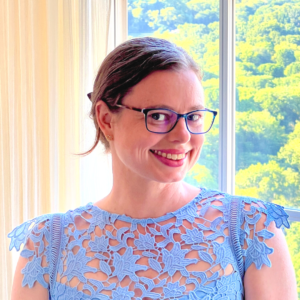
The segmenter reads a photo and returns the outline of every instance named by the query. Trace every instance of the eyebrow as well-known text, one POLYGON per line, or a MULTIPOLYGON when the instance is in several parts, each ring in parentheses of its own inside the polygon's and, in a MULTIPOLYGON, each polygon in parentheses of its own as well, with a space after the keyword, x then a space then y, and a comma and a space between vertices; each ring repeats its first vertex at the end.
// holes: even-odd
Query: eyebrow
MULTIPOLYGON (((169 109, 173 111, 175 111, 174 108, 171 107, 167 105, 153 105, 148 107, 147 108, 147 109, 156 108, 164 108, 169 109)), ((198 105, 190 107, 189 111, 198 110, 200 110, 206 108, 202 105, 198 105)))

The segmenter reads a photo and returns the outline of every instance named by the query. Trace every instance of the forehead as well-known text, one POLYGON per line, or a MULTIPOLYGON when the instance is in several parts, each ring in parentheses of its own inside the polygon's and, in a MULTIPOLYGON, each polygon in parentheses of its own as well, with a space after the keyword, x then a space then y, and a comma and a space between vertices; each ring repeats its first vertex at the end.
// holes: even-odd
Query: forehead
POLYGON ((123 103, 126 105, 134 106, 139 108, 162 107, 170 108, 178 112, 182 113, 196 109, 200 109, 204 107, 204 94, 202 86, 195 72, 191 70, 184 70, 176 71, 164 70, 162 71, 156 71, 147 76, 131 89, 130 93, 125 97, 123 103))

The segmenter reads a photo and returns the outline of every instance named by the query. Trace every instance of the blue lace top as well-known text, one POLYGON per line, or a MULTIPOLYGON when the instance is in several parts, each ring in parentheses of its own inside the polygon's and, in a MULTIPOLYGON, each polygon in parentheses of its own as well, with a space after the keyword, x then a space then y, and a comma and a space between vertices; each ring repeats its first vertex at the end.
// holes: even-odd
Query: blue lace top
POLYGON ((271 263, 268 257, 274 250, 265 244, 265 240, 272 238, 274 234, 268 231, 268 226, 273 220, 278 228, 282 225, 289 228, 288 217, 282 206, 269 203, 253 198, 232 196, 218 191, 207 190, 202 188, 198 196, 178 210, 158 218, 134 219, 124 215, 112 214, 97 207, 90 203, 85 206, 60 214, 43 215, 26 222, 16 228, 7 236, 11 238, 10 250, 14 247, 19 251, 21 244, 25 245, 20 255, 29 261, 22 271, 23 277, 22 285, 32 287, 37 282, 49 290, 49 300, 75 300, 88 299, 92 300, 169 299, 193 300, 244 299, 243 277, 245 272, 252 263, 259 270, 264 264, 271 268, 271 263))

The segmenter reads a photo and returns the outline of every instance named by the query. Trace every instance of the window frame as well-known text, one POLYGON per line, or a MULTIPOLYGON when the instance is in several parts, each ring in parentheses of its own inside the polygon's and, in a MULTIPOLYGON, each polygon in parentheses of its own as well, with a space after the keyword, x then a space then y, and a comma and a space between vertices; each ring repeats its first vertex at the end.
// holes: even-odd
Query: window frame
POLYGON ((235 188, 235 27, 234 0, 219 0, 219 10, 220 14, 219 21, 219 189, 230 194, 234 194, 235 188))

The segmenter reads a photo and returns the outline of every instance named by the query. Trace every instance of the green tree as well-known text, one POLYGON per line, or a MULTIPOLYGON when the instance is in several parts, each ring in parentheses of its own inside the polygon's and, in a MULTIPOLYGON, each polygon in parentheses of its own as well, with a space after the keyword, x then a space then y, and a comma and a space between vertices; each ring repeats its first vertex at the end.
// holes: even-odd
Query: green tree
POLYGON ((240 61, 245 62, 253 63, 256 66, 262 64, 271 62, 271 55, 268 49, 254 46, 248 43, 241 42, 238 47, 237 50, 237 57, 240 61))
POLYGON ((286 76, 290 76, 294 74, 300 74, 300 62, 295 62, 290 64, 289 64, 284 71, 284 73, 286 76))
MULTIPOLYGON (((207 107, 215 109, 219 107, 219 90, 218 86, 212 86, 206 87, 204 93, 205 91, 205 99, 206 105, 207 107)), ((217 79, 213 81, 218 83, 220 81, 217 79)), ((205 84, 207 84, 206 81, 205 84)), ((207 81, 209 81, 208 79, 207 81)))
POLYGON ((300 76, 300 74, 295 74, 288 77, 276 78, 275 78, 272 80, 274 84, 275 87, 280 87, 284 89, 287 87, 295 89, 295 88, 299 88, 300 76))
POLYGON ((199 23, 207 25, 211 23, 217 22, 219 19, 219 2, 217 1, 197 0, 190 0, 187 4, 187 5, 195 14, 194 19, 196 23, 199 23))
POLYGON ((213 180, 212 182, 209 178, 206 182, 206 187, 211 188, 216 188, 218 185, 218 176, 219 154, 219 118, 217 117, 213 126, 211 130, 206 134, 205 135, 205 140, 201 153, 200 158, 198 161, 199 164, 205 166, 210 172, 211 176, 213 176, 213 180))
POLYGON ((296 35, 289 35, 283 36, 283 38, 286 42, 290 44, 294 44, 300 46, 300 35, 294 34, 296 35))
POLYGON ((278 117, 282 116, 280 124, 286 127, 286 132, 292 131, 294 127, 295 121, 300 118, 300 90, 298 87, 288 86, 277 86, 273 88, 268 88, 268 87, 258 90, 254 97, 254 101, 260 105, 263 109, 267 109, 272 115, 278 117))
POLYGON ((252 165, 245 169, 238 171, 235 177, 236 185, 236 189, 235 193, 238 195, 250 196, 272 202, 282 205, 292 207, 299 207, 300 203, 299 199, 300 195, 299 187, 300 183, 300 178, 299 173, 290 168, 281 167, 278 162, 272 160, 264 164, 259 163, 252 165))
POLYGON ((290 49, 278 49, 280 50, 276 51, 275 57, 277 64, 281 65, 281 66, 285 67, 294 62, 295 62, 296 59, 294 54, 294 50, 290 49))
POLYGON ((257 162, 258 161, 262 163, 268 161, 271 156, 276 156, 280 148, 287 138, 285 132, 284 127, 280 125, 280 121, 273 116, 266 110, 262 111, 256 111, 236 112, 236 141, 237 157, 238 157, 236 166, 237 170, 244 169, 257 162))
POLYGON ((262 74, 270 75, 273 77, 282 77, 284 76, 283 71, 284 73, 284 68, 280 65, 272 63, 266 63, 268 64, 263 64, 258 67, 258 71, 262 74))
POLYGON ((210 172, 212 171, 205 166, 198 163, 190 170, 185 179, 185 181, 195 186, 199 186, 209 188, 218 189, 218 183, 210 172))
POLYGON ((236 64, 236 77, 244 76, 255 75, 256 75, 258 71, 254 63, 244 62, 237 61, 236 64))
POLYGON ((240 112, 253 111, 261 111, 262 109, 260 105, 254 101, 254 97, 257 91, 255 88, 251 88, 240 86, 236 88, 236 110, 240 112))
POLYGON ((245 87, 254 88, 257 90, 259 90, 263 89, 267 87, 274 87, 275 85, 273 82, 273 77, 269 75, 257 75, 253 76, 242 76, 238 77, 238 79, 236 83, 237 87, 241 86, 245 87))
POLYGON ((300 172, 300 152, 299 148, 300 144, 300 122, 298 121, 295 126, 294 131, 288 135, 288 141, 280 150, 278 156, 279 158, 284 159, 285 163, 292 167, 294 167, 296 171, 300 172))

